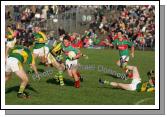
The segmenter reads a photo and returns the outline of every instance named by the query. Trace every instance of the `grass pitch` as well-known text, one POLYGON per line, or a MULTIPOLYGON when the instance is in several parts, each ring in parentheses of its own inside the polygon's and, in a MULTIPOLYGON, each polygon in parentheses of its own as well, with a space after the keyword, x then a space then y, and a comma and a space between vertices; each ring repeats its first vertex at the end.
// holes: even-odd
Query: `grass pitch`
MULTIPOLYGON (((128 91, 123 90, 119 89, 113 89, 109 86, 101 86, 98 82, 99 78, 120 82, 129 83, 132 81, 130 80, 124 80, 113 77, 109 71, 110 70, 115 71, 122 74, 124 72, 116 65, 116 61, 119 59, 118 50, 110 49, 80 49, 83 53, 89 56, 89 59, 81 58, 79 61, 81 65, 80 71, 84 78, 84 82, 81 83, 81 87, 78 89, 74 88, 73 85, 74 82, 72 78, 69 78, 66 72, 64 74, 64 78, 66 86, 61 86, 52 78, 56 72, 55 68, 51 67, 45 67, 41 65, 37 65, 38 69, 43 76, 40 81, 36 80, 32 74, 28 73, 29 69, 27 65, 24 66, 29 76, 30 83, 26 90, 30 93, 31 97, 30 99, 18 99, 16 95, 19 88, 19 78, 17 78, 15 74, 12 75, 12 79, 6 83, 5 91, 6 91, 5 97, 6 105, 132 105, 136 104, 149 105, 155 105, 155 93, 128 91), (47 74, 42 74, 45 72, 47 74)), ((150 70, 155 68, 155 51, 135 51, 135 58, 129 60, 129 65, 137 66, 141 77, 143 81, 147 81, 147 72, 150 70)))

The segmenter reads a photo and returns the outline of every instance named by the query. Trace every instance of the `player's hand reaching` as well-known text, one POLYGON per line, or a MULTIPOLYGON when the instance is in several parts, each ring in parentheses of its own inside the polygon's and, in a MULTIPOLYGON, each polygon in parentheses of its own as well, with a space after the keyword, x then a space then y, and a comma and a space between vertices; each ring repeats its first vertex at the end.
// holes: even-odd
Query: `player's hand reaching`
POLYGON ((35 64, 30 64, 31 69, 33 69, 35 73, 35 74, 37 77, 39 81, 41 79, 38 72, 35 64))
POLYGON ((41 81, 41 78, 39 74, 37 73, 35 73, 39 81, 40 79, 41 81))

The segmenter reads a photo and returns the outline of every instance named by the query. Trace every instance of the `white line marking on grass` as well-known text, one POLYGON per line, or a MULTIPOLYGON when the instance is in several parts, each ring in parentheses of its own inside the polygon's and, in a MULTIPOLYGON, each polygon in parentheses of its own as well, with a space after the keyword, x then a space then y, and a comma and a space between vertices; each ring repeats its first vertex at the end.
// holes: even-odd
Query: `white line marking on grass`
POLYGON ((144 102, 155 98, 145 98, 143 99, 138 101, 133 105, 138 105, 144 102))

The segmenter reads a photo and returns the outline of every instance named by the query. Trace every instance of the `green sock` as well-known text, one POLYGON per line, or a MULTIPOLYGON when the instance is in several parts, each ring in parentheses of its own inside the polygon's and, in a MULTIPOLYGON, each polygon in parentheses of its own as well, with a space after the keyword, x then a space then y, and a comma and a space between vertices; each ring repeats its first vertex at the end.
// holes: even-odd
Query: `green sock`
POLYGON ((60 85, 63 86, 64 85, 63 76, 63 71, 59 71, 58 73, 59 73, 58 79, 59 77, 60 85))
POLYGON ((23 93, 25 88, 25 86, 21 85, 20 84, 20 88, 18 93, 23 93))
POLYGON ((57 81, 55 82, 59 82, 59 73, 56 73, 54 79, 57 81))

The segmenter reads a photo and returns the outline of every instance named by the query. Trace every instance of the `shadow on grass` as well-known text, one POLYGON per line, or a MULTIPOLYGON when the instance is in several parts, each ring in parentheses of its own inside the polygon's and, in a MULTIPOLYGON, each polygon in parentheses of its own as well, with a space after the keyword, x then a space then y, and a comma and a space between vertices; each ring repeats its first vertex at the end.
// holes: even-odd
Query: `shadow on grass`
POLYGON ((119 78, 117 75, 107 74, 107 73, 103 75, 108 76, 109 76, 113 78, 118 79, 126 80, 127 78, 125 74, 121 74, 119 78))
MULTIPOLYGON (((74 81, 73 81, 69 79, 64 79, 64 82, 66 86, 74 86, 74 81)), ((53 79, 49 79, 45 82, 52 84, 60 85, 59 82, 58 83, 55 79, 51 78, 53 79)))
POLYGON ((100 86, 96 87, 99 89, 103 89, 116 91, 118 90, 121 91, 128 91, 126 90, 121 89, 117 88, 114 88, 110 86, 100 86))
MULTIPOLYGON (((4 93, 17 92, 18 92, 20 86, 12 86, 14 87, 7 88, 6 92, 4 93)), ((26 90, 30 90, 36 93, 38 93, 38 91, 33 88, 29 85, 27 85, 26 90)))
POLYGON ((103 75, 108 76, 110 76, 117 79, 119 78, 115 75, 109 74, 108 74, 107 73, 103 75))

